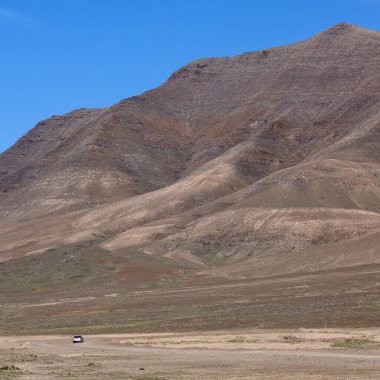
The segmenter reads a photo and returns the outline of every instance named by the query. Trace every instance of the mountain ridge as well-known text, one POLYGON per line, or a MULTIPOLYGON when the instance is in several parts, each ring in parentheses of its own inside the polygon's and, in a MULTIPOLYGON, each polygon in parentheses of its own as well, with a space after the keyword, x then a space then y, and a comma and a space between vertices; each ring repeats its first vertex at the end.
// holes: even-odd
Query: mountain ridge
MULTIPOLYGON (((6 260, 62 246, 90 241, 104 249, 117 252, 137 247, 140 252, 161 256, 205 270, 208 260, 216 260, 221 267, 212 271, 227 271, 246 262, 252 274, 257 273, 256 265, 269 274, 278 271, 292 272, 301 269, 296 260, 309 250, 317 253, 309 260, 310 267, 328 268, 333 257, 344 265, 358 262, 355 252, 355 243, 363 236, 376 236, 380 228, 380 166, 380 71, 380 33, 345 23, 341 23, 299 43, 221 58, 206 58, 194 61, 174 72, 164 84, 154 89, 101 109, 80 109, 41 122, 0 157, 0 213, 2 224, 0 258, 6 260), (342 256, 342 247, 348 247, 351 241, 353 252, 342 256)), ((378 262, 380 253, 373 242, 361 257, 362 263, 378 262)))
POLYGON ((218 330, 227 328, 293 328, 377 326, 379 321, 380 217, 380 33, 342 22, 301 42, 227 57, 198 59, 176 71, 159 87, 100 109, 80 109, 42 121, 0 157, 0 301, 7 313, 0 313, 0 332, 33 334, 37 333, 122 332, 218 330))

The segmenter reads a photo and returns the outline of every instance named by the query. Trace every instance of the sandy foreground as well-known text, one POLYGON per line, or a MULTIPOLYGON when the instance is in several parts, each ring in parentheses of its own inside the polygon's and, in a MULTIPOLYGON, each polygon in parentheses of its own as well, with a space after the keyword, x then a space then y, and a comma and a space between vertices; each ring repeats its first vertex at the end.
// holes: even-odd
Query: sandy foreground
POLYGON ((271 330, 252 330, 185 333, 129 334, 110 334, 86 336, 83 344, 71 344, 71 336, 14 336, 0 337, 0 379, 126 379, 149 380, 180 379, 358 379, 380 379, 380 328, 375 329, 271 330), (332 347, 337 342, 348 342, 344 339, 356 342, 363 342, 362 348, 342 347, 332 347))

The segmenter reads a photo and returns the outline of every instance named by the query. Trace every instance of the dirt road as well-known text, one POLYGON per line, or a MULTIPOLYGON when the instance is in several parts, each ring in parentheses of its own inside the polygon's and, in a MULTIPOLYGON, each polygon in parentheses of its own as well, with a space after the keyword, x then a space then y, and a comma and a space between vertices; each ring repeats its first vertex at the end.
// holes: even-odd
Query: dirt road
MULTIPOLYGON (((0 378, 39 379, 127 379, 150 380, 179 379, 183 380, 194 379, 210 380, 217 379, 245 380, 250 379, 380 379, 380 351, 377 347, 372 349, 350 350, 332 348, 326 343, 332 336, 336 338, 345 335, 349 331, 329 331, 296 332, 292 335, 282 335, 290 332, 237 332, 210 332, 206 334, 178 334, 172 333, 86 336, 83 344, 72 344, 69 336, 0 337, 0 366, 13 365, 21 370, 0 371, 0 378), (293 337, 294 343, 285 343, 283 337, 293 337)), ((370 330, 372 336, 378 336, 379 330, 370 330)), ((363 331, 351 331, 358 336, 363 336, 363 331)))

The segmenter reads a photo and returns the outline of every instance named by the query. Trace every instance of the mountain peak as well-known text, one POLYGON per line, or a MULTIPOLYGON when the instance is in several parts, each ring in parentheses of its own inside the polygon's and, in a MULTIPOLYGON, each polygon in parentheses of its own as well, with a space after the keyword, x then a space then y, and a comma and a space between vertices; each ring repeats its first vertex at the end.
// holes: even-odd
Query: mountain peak
POLYGON ((374 30, 373 30, 356 25, 345 22, 341 22, 321 32, 319 35, 343 35, 349 33, 379 33, 374 30))
POLYGON ((374 30, 365 28, 357 25, 345 22, 341 22, 313 36, 307 40, 318 45, 323 46, 344 46, 349 47, 353 49, 361 45, 365 41, 371 41, 376 40, 380 37, 380 33, 374 30))
POLYGON ((353 24, 345 22, 341 22, 331 27, 330 29, 338 29, 342 30, 349 29, 364 29, 359 26, 354 24, 353 24))

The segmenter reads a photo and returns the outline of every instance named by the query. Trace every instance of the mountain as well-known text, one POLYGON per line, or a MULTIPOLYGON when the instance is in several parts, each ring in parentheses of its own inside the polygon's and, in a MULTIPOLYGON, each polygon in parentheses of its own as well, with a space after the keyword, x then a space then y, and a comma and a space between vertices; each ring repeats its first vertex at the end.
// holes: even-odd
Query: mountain
MULTIPOLYGON (((14 265, 36 255, 47 264, 62 253, 84 255, 86 273, 97 273, 99 262, 86 262, 92 249, 106 260, 131 260, 133 268, 145 275, 135 278, 132 270, 109 281, 127 281, 132 286, 173 276, 186 284, 224 282, 261 277, 334 270, 358 270, 368 265, 378 269, 380 259, 380 33, 353 25, 341 23, 302 42, 228 57, 199 59, 179 69, 160 87, 102 109, 81 109, 42 121, 0 156, 0 258, 4 265, 14 265)), ((70 276, 63 274, 57 287, 71 287, 70 276)), ((37 290, 49 285, 40 279, 34 285, 37 290)))

